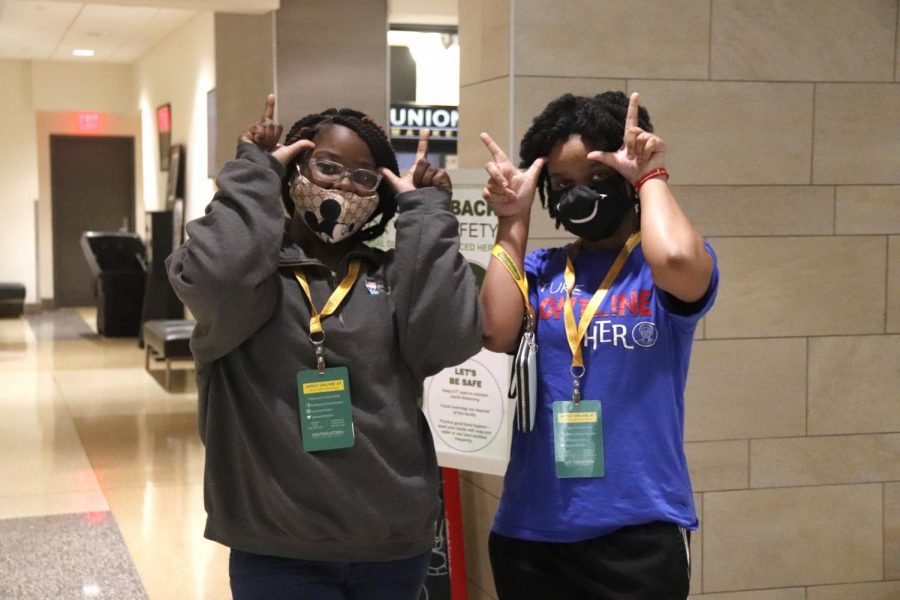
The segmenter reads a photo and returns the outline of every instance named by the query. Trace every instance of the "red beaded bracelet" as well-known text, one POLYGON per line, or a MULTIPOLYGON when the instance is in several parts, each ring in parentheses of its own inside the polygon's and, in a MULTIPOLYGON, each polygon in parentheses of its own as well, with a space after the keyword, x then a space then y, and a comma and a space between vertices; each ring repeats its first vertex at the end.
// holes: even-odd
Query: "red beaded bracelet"
POLYGON ((636 192, 639 192, 640 189, 648 180, 659 177, 665 177, 668 181, 669 175, 665 168, 660 167, 647 172, 643 175, 635 182, 634 187, 636 192))

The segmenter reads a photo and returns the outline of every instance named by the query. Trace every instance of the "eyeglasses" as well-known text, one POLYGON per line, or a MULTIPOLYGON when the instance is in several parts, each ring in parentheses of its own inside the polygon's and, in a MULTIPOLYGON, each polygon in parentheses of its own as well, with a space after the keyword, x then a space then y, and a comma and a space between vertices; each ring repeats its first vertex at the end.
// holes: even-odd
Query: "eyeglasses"
POLYGON ((327 160, 312 158, 307 159, 313 181, 318 184, 331 186, 335 185, 345 177, 349 178, 355 190, 361 193, 375 192, 382 179, 381 174, 365 169, 349 169, 339 163, 327 160))

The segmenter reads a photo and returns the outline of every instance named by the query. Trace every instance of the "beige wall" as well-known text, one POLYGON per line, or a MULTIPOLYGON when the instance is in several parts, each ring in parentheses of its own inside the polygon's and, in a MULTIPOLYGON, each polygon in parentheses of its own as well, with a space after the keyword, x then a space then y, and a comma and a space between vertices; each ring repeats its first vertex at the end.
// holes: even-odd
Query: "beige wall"
POLYGON ((133 72, 130 65, 82 63, 71 61, 37 61, 32 63, 33 80, 32 91, 35 110, 46 111, 76 111, 80 110, 97 111, 118 114, 133 114, 135 109, 135 94, 132 77, 133 72))
POLYGON ((171 144, 184 144, 186 152, 185 189, 186 202, 185 219, 190 220, 201 215, 213 192, 213 182, 207 175, 207 93, 216 86, 214 15, 202 11, 166 38, 134 64, 134 79, 143 135, 141 168, 143 173, 143 210, 161 210, 165 208, 165 190, 168 173, 160 171, 158 141, 155 113, 157 107, 167 103, 171 105, 172 119, 171 144))
MULTIPOLYGON (((541 0, 460 0, 461 75, 460 166, 481 167, 487 156, 476 137, 487 129, 514 154, 531 119, 553 98, 567 91, 589 95, 608 89, 639 91, 659 134, 668 142, 672 183, 682 206, 718 252, 722 276, 718 303, 699 329, 687 390, 686 444, 702 527, 694 537, 693 597, 720 600, 864 600, 900 598, 900 151, 900 58, 897 0, 822 0, 811 4, 766 0, 599 1, 561 3, 551 12, 541 0)), ((485 540, 502 486, 501 478, 464 473, 463 490, 467 559, 473 599, 495 598, 485 540)), ((532 222, 534 247, 565 241, 542 214, 532 222)))
POLYGON ((0 66, 0 113, 6 118, 6 143, 0 145, 0 233, 0 282, 16 282, 26 286, 26 303, 35 303, 37 298, 36 241, 36 202, 38 197, 37 150, 31 80, 32 76, 30 62, 2 60, 0 66))

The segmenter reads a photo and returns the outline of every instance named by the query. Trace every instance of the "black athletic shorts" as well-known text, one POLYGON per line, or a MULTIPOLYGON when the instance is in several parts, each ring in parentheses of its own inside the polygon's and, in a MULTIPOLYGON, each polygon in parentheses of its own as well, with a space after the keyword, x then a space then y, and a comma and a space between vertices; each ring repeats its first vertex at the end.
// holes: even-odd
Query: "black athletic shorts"
POLYGON ((491 532, 489 540, 490 560, 499 600, 685 600, 689 593, 690 565, 690 532, 672 523, 654 522, 641 525, 625 527, 603 536, 575 543, 538 542, 515 539, 491 532))

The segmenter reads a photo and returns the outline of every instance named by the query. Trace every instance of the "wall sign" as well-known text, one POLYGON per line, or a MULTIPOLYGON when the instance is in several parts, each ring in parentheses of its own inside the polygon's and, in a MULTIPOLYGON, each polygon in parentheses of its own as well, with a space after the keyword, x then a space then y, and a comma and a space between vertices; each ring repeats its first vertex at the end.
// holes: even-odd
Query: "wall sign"
POLYGON ((415 152, 421 130, 426 129, 430 130, 429 150, 444 154, 456 154, 458 126, 458 108, 454 106, 404 104, 392 104, 390 110, 390 134, 391 142, 397 152, 415 152))
POLYGON ((156 119, 158 135, 160 171, 169 171, 170 159, 171 133, 171 104, 164 104, 156 108, 156 119))

